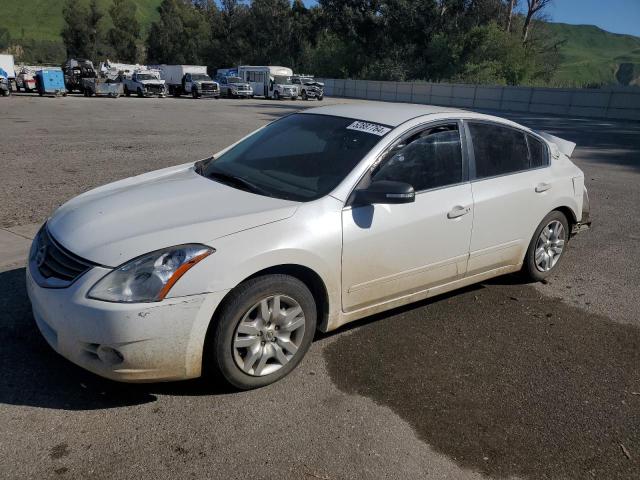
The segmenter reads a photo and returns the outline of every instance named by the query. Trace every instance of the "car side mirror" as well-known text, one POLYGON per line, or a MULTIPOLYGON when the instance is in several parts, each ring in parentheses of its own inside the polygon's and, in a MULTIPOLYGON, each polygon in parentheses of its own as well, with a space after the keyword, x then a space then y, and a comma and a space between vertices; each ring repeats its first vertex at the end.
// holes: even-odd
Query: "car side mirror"
POLYGON ((353 205, 387 204, 397 204, 410 203, 415 201, 415 192, 412 185, 402 182, 382 180, 372 182, 367 188, 355 190, 353 205))

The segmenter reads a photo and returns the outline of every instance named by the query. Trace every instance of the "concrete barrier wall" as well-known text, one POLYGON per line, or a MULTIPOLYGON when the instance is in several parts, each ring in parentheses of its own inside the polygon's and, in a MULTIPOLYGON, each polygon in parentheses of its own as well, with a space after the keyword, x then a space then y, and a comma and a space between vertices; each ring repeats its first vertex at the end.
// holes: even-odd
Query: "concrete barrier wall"
POLYGON ((629 88, 595 89, 566 89, 496 86, 417 82, 398 82, 334 79, 323 79, 325 86, 325 94, 329 96, 428 104, 446 106, 560 115, 633 120, 640 120, 640 89, 629 88))

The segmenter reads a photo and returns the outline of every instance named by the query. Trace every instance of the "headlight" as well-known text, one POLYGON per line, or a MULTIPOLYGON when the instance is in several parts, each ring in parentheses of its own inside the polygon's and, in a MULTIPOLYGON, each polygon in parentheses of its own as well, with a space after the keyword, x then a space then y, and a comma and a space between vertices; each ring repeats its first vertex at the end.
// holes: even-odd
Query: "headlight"
POLYGON ((216 250, 209 247, 197 244, 172 247, 152 252, 136 258, 115 269, 100 280, 92 287, 88 294, 89 298, 106 301, 127 303, 140 302, 152 302, 161 301, 180 277, 186 273, 189 269, 216 250))

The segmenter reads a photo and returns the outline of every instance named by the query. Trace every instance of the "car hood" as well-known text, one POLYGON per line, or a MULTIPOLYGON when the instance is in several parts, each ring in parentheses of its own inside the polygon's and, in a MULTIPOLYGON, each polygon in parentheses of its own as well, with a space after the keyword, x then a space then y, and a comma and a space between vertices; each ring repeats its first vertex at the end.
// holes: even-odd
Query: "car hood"
POLYGON ((250 85, 246 83, 228 83, 228 86, 232 87, 241 88, 250 88, 250 85))
POLYGON ((304 85, 307 86, 313 86, 317 87, 322 88, 324 87, 324 83, 320 82, 312 81, 314 82, 305 82, 304 85))
POLYGON ((144 85, 164 85, 166 81, 157 79, 155 80, 141 80, 138 82, 144 85))
POLYGON ((102 265, 114 267, 145 253, 166 247, 189 243, 209 244, 217 238, 290 217, 297 210, 298 203, 248 193, 205 178, 195 173, 192 163, 125 179, 81 194, 60 207, 48 221, 47 227, 51 235, 64 247, 76 255, 102 265))

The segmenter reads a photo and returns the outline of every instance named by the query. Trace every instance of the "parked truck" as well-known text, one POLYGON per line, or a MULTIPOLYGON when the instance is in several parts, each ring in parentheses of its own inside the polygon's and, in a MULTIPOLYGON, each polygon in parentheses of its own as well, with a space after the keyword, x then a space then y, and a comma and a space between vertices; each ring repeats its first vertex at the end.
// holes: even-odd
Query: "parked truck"
POLYGON ((324 83, 316 81, 312 75, 297 74, 292 76, 292 83, 298 87, 298 93, 302 100, 315 99, 322 101, 324 97, 324 83))
POLYGON ((283 98, 289 98, 295 101, 298 97, 298 90, 296 86, 292 84, 292 78, 293 73, 290 68, 277 66, 238 66, 238 76, 245 82, 249 83, 255 96, 261 96, 277 100, 283 98))
POLYGON ((0 54, 0 95, 5 96, 9 96, 13 89, 12 84, 15 80, 15 72, 14 59, 13 55, 5 54, 0 54))
POLYGON ((84 79, 95 79, 97 75, 92 62, 86 59, 68 59, 62 66, 62 70, 64 74, 64 79, 66 88, 69 93, 76 91, 81 93, 85 93, 85 84, 84 79))
POLYGON ((139 70, 129 75, 122 75, 121 79, 123 86, 124 94, 128 96, 135 94, 139 97, 151 97, 155 96, 162 97, 166 97, 167 91, 165 80, 160 79, 160 73, 155 70, 139 70))
POLYGON ((219 98, 220 94, 220 88, 219 84, 211 79, 207 73, 207 66, 185 65, 159 65, 151 67, 160 71, 160 79, 164 80, 168 88, 168 93, 174 96, 186 95, 190 95, 194 98, 207 97, 219 98))

